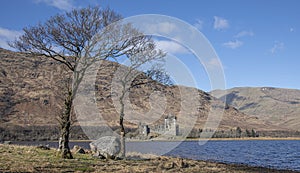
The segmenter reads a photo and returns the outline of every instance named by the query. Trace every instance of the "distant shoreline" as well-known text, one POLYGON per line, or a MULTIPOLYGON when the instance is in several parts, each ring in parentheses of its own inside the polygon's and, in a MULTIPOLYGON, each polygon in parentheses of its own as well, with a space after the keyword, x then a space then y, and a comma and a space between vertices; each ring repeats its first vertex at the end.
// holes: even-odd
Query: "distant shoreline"
POLYGON ((300 140, 300 137, 286 137, 282 138, 270 137, 260 137, 254 138, 249 137, 246 137, 242 138, 196 138, 186 139, 186 141, 204 140, 219 141, 217 140, 226 141, 237 141, 241 140, 239 141, 248 140, 300 140))
POLYGON ((242 138, 189 138, 183 139, 177 138, 179 139, 152 139, 146 140, 130 139, 126 142, 148 142, 153 141, 168 142, 172 142, 189 141, 247 141, 251 140, 255 141, 272 140, 276 141, 277 140, 300 140, 300 137, 286 137, 282 138, 268 137, 261 137, 253 138, 249 137, 246 137, 242 138))
MULTIPOLYGON (((291 140, 296 141, 300 141, 300 137, 287 137, 283 138, 265 137, 252 138, 250 137, 246 137, 244 138, 188 138, 184 139, 180 138, 172 139, 151 139, 145 140, 133 139, 129 139, 125 141, 128 142, 165 142, 177 142, 188 141, 186 142, 193 141, 268 141, 287 141, 291 140)), ((77 142, 81 142, 79 141, 74 141, 77 142)))
MULTIPOLYGON (((177 142, 188 141, 186 142, 195 141, 248 141, 250 140, 255 141, 272 140, 276 141, 277 140, 299 140, 300 142, 300 137, 286 137, 282 138, 266 137, 250 138, 252 137, 247 137, 243 138, 193 138, 179 139, 181 138, 173 139, 151 139, 147 140, 131 139, 126 140, 126 142, 177 142)), ((57 140, 50 140, 32 141, 12 141, 14 140, 10 141, 14 143, 30 142, 34 143, 35 142, 58 142, 57 140)), ((68 141, 74 143, 79 142, 77 143, 86 142, 91 142, 94 140, 70 140, 68 141)), ((3 142, 5 142, 4 140, 3 142)))
MULTIPOLYGON (((240 141, 255 140, 253 141, 260 140, 300 140, 300 137, 286 137, 282 138, 268 137, 261 137, 253 138, 249 137, 246 137, 242 138, 195 138, 177 139, 169 139, 171 140, 165 139, 152 139, 146 140, 130 139, 125 142, 145 142, 154 141, 171 142, 188 141, 240 141)), ((70 140, 70 142, 91 142, 94 140, 70 140)), ((53 142, 57 142, 55 141, 50 141, 53 142)))

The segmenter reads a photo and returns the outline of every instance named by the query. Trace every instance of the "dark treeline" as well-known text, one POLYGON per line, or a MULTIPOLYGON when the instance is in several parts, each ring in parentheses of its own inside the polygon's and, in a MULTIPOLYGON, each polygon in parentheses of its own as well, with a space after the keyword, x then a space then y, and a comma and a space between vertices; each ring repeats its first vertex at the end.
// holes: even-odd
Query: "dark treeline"
MULTIPOLYGON (((0 127, 0 143, 4 141, 56 141, 58 140, 59 128, 58 126, 12 126, 14 127, 10 127, 4 128, 5 127, 0 127)), ((97 139, 102 136, 108 135, 112 135, 111 134, 112 131, 116 133, 118 133, 117 129, 119 128, 117 127, 110 127, 107 129, 108 127, 84 127, 84 131, 80 126, 72 126, 70 136, 70 140, 93 140, 97 139), (86 132, 88 131, 89 136, 87 136, 85 132, 86 132)), ((127 130, 128 132, 128 136, 133 135, 137 135, 135 132, 138 130, 129 128, 127 130)))
MULTIPOLYGON (((251 137, 255 138, 260 137, 276 137, 280 138, 289 137, 300 137, 300 131, 257 131, 254 129, 241 129, 240 127, 236 127, 238 128, 227 130, 219 130, 214 133, 212 137, 213 138, 238 138, 251 137)), ((210 129, 194 129, 189 133, 188 138, 199 138, 201 134, 203 138, 204 137, 207 132, 208 134, 213 131, 210 129)))
MULTIPOLYGON (((58 140, 59 128, 56 126, 24 126, 26 127, 20 126, 14 126, 12 127, 0 128, 0 141, 42 141, 49 140, 54 141, 58 140)), ((85 139, 86 137, 81 128, 77 126, 74 126, 72 135, 73 139, 85 139)))
MULTIPOLYGON (((258 132, 253 129, 249 130, 247 129, 243 130, 239 127, 235 128, 237 129, 223 130, 219 130, 215 132, 214 133, 212 137, 213 138, 235 138, 252 137, 259 137, 259 132, 258 132)), ((188 136, 190 138, 199 138, 201 134, 203 138, 207 134, 209 134, 213 132, 213 130, 211 129, 193 129, 188 136)))
MULTIPOLYGON (((53 126, 14 126, 6 128, 0 127, 0 142, 3 141, 58 141, 59 127, 53 126)), ((225 130, 220 130, 215 132, 212 137, 215 138, 232 138, 255 137, 277 137, 281 138, 288 137, 300 137, 300 131, 257 131, 254 129, 248 130, 250 129, 245 129, 235 128, 237 129, 225 130)), ((85 130, 88 130, 90 132, 87 134, 94 134, 94 136, 87 137, 87 136, 84 132, 80 126, 73 126, 71 130, 71 134, 70 139, 73 140, 90 140, 90 138, 97 139, 100 135, 104 135, 109 131, 106 129, 102 129, 98 127, 85 127, 85 130)), ((203 130, 201 129, 194 129, 189 133, 188 138, 199 138, 201 133, 203 136, 206 132, 210 133, 213 131, 210 129, 203 130)), ((128 128, 128 132, 127 137, 131 138, 135 138, 138 134, 136 129, 128 128)), ((111 130, 117 132, 117 127, 112 127, 111 130)))

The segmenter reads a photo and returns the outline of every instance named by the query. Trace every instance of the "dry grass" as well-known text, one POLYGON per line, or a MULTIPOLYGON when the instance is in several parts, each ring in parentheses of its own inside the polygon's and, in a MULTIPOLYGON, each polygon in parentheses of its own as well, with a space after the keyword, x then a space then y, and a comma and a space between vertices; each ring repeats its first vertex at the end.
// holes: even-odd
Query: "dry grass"
POLYGON ((218 163, 190 160, 186 159, 163 157, 157 157, 154 155, 144 155, 137 153, 129 153, 128 156, 141 159, 113 160, 100 160, 88 154, 75 154, 75 159, 70 160, 60 159, 55 156, 56 152, 54 149, 48 150, 44 150, 34 147, 30 147, 11 145, 0 145, 0 172, 201 172, 206 173, 221 172, 226 173, 265 172, 293 172, 291 171, 279 171, 262 168, 256 168, 238 165, 229 165, 218 163))
POLYGON ((149 159, 155 159, 159 157, 160 156, 158 156, 154 154, 144 154, 137 152, 128 152, 127 154, 126 152, 126 157, 133 158, 149 159))

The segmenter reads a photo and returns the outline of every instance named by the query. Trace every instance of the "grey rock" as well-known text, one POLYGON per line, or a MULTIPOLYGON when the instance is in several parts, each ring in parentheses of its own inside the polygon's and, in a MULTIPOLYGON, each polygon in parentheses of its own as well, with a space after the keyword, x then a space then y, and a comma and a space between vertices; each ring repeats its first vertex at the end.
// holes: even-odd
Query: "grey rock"
POLYGON ((94 157, 101 159, 106 159, 103 155, 99 154, 101 153, 97 151, 93 154, 93 158, 94 157))
POLYGON ((86 153, 84 149, 81 147, 77 145, 74 145, 73 150, 72 148, 71 152, 81 154, 85 154, 86 153))
POLYGON ((104 157, 107 159, 115 159, 119 153, 120 151, 120 139, 114 136, 104 136, 106 137, 102 137, 97 140, 90 143, 90 146, 91 150, 94 154, 94 156, 99 157, 104 157))
POLYGON ((50 149, 49 145, 41 145, 41 144, 36 147, 43 150, 50 150, 50 149))
POLYGON ((12 142, 10 141, 4 141, 3 144, 8 145, 12 144, 12 142))

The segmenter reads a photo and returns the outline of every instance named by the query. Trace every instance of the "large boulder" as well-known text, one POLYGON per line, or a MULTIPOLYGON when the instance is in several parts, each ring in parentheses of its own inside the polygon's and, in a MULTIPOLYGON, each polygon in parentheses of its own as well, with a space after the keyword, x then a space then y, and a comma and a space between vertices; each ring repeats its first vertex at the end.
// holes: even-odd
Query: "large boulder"
POLYGON ((120 151, 120 139, 114 136, 104 136, 106 137, 102 137, 97 140, 90 143, 90 145, 91 151, 95 154, 93 155, 101 158, 103 157, 107 159, 112 159, 116 158, 120 151))

